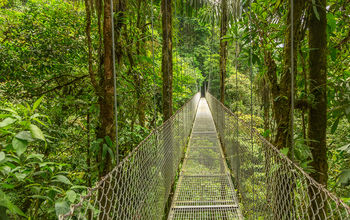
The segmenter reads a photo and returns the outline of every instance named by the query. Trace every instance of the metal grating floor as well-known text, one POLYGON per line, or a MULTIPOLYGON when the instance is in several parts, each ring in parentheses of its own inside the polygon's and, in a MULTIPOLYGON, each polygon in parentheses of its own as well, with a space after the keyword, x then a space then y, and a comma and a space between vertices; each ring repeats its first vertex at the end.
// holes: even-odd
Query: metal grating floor
POLYGON ((214 220, 225 219, 243 219, 238 204, 235 192, 223 154, 212 116, 205 98, 201 98, 198 108, 188 148, 177 185, 168 220, 175 219, 197 220, 202 219, 214 220))

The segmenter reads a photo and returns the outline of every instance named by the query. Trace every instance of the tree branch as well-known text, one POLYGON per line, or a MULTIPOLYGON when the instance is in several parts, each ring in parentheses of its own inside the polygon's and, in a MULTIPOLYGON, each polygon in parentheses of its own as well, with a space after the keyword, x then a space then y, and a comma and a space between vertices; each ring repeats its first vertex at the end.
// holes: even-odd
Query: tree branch
POLYGON ((67 86, 77 82, 89 76, 90 75, 84 75, 79 77, 78 77, 71 81, 62 85, 57 86, 53 88, 43 92, 39 94, 32 95, 31 98, 35 97, 36 96, 41 96, 43 95, 51 92, 54 91, 61 89, 67 86))

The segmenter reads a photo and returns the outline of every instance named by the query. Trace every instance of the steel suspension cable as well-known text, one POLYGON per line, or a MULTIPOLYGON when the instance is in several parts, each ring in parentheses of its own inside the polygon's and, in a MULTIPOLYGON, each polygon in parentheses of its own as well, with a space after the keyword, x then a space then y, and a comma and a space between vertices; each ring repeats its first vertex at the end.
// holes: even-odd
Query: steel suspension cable
POLYGON ((290 0, 291 2, 291 13, 290 17, 291 21, 291 116, 290 114, 291 120, 290 124, 291 123, 290 127, 291 131, 291 137, 290 156, 291 160, 294 160, 294 97, 295 99, 294 94, 294 0, 290 0))
MULTIPOLYGON (((239 151, 239 131, 239 127, 238 110, 238 103, 239 99, 238 88, 238 40, 236 36, 236 43, 235 60, 235 78, 236 96, 236 104, 235 108, 236 118, 236 135, 237 151, 239 151)), ((239 165, 237 165, 236 177, 238 181, 237 182, 239 185, 240 178, 239 180, 239 175, 238 171, 239 169, 239 165)), ((240 163, 240 158, 236 157, 238 158, 236 159, 238 164, 240 163)))
MULTIPOLYGON (((252 64, 253 66, 252 59, 252 19, 251 12, 252 14, 251 4, 251 0, 249 0, 249 26, 248 24, 249 30, 249 39, 250 43, 249 56, 249 60, 250 84, 250 111, 251 115, 250 120, 250 130, 251 148, 252 152, 254 152, 253 133, 253 73, 252 64)), ((255 176, 254 178, 255 173, 254 166, 253 168, 252 182, 253 188, 253 194, 252 192, 253 199, 253 203, 255 206, 255 176)))
POLYGON ((152 41, 151 45, 152 49, 152 62, 153 80, 153 96, 154 117, 154 129, 156 132, 157 128, 157 111, 156 106, 157 108, 156 97, 157 88, 156 81, 155 63, 154 46, 154 14, 153 9, 154 11, 153 4, 153 0, 151 0, 151 21, 152 37, 152 41))
MULTIPOLYGON (((211 51, 211 55, 210 60, 214 59, 213 58, 213 48, 214 32, 214 24, 215 10, 213 10, 213 14, 212 27, 211 45, 210 44, 211 51)), ((210 61, 211 69, 211 71, 209 73, 208 88, 208 92, 210 93, 210 86, 211 80, 211 76, 213 72, 213 66, 210 61)))
MULTIPOLYGON (((238 88, 238 38, 236 35, 235 44, 235 79, 236 95, 236 99, 235 112, 237 116, 236 119, 236 134, 237 142, 239 137, 238 120, 238 88)), ((238 35, 238 29, 236 34, 238 35)), ((236 18, 235 20, 237 20, 236 18)))
MULTIPOLYGON (((173 42, 174 48, 176 48, 175 52, 174 50, 175 55, 174 60, 174 66, 178 65, 177 64, 177 56, 178 54, 176 42, 176 37, 174 37, 174 44, 173 42)), ((176 2, 175 0, 174 7, 174 18, 175 16, 174 25, 174 30, 176 27, 176 22, 177 18, 176 11, 176 2)), ((174 72, 177 73, 177 71, 174 72)), ((176 86, 176 81, 175 84, 176 86)))
MULTIPOLYGON (((178 47, 176 46, 179 46, 175 43, 177 43, 176 38, 177 40, 176 36, 174 42, 174 47, 176 48, 175 52, 175 56, 174 60, 175 60, 174 64, 177 65, 178 63, 179 60, 180 62, 180 67, 181 65, 180 74, 181 75, 177 74, 177 81, 181 83, 182 83, 182 61, 180 57, 178 47)), ((175 18, 174 27, 176 27, 177 21, 178 20, 177 17, 177 5, 175 0, 174 7, 174 12, 175 18)), ((180 40, 178 39, 179 40, 179 44, 180 44, 180 40)), ((182 88, 182 85, 181 86, 182 88)))
MULTIPOLYGON (((166 70, 168 75, 167 80, 167 84, 172 87, 172 81, 170 85, 170 69, 169 67, 170 63, 168 63, 169 58, 169 54, 168 52, 169 50, 168 46, 169 46, 168 42, 169 38, 168 27, 168 0, 165 0, 165 2, 163 16, 165 16, 165 29, 166 33, 165 38, 167 42, 166 41, 167 46, 166 57, 167 57, 167 61, 166 70)), ((172 115, 172 111, 174 110, 170 109, 171 113, 170 115, 172 115)), ((171 94, 171 99, 172 99, 172 95, 171 94)), ((171 101, 170 99, 171 103, 172 103, 172 100, 171 101)), ((170 21, 171 23, 171 18, 170 21)), ((170 29, 172 28, 171 26, 170 29)), ((172 79, 171 82, 173 79, 172 77, 172 79)), ((162 40, 164 41, 164 39, 162 40)), ((164 44, 164 42, 162 43, 164 44)), ((171 6, 170 7, 171 9, 171 6)), ((171 52, 172 54, 172 51, 171 52)), ((171 61, 172 63, 172 60, 171 61)), ((173 76, 173 73, 172 74, 173 76)), ((163 98, 164 100, 164 97, 163 98)))
POLYGON ((115 125, 116 127, 115 132, 116 138, 115 136, 116 146, 116 155, 115 153, 116 164, 119 164, 119 159, 118 132, 118 122, 117 99, 117 83, 116 78, 115 59, 115 47, 114 28, 114 15, 113 4, 113 0, 110 0, 111 7, 111 26, 112 36, 111 34, 112 42, 112 54, 113 64, 112 62, 113 68, 113 74, 114 92, 114 107, 115 125))

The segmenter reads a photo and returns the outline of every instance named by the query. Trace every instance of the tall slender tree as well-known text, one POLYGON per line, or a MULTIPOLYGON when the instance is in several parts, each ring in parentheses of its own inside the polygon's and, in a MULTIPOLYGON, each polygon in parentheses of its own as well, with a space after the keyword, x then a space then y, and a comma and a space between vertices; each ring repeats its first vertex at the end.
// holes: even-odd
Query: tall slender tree
POLYGON ((310 93, 314 98, 315 102, 310 105, 309 111, 308 132, 308 140, 313 140, 308 143, 313 156, 313 161, 311 164, 314 169, 312 176, 315 180, 324 185, 327 185, 327 172, 328 168, 327 163, 326 133, 327 121, 327 98, 326 93, 327 85, 327 40, 326 29, 327 25, 326 14, 326 0, 316 0, 315 5, 317 8, 318 16, 315 10, 311 10, 309 26, 309 46, 310 50, 309 55, 309 69, 310 89, 310 93))
POLYGON ((220 35, 220 101, 224 104, 225 86, 226 71, 227 55, 227 42, 224 38, 227 32, 228 24, 228 9, 227 0, 222 0, 221 3, 221 14, 220 35))
MULTIPOLYGON (((327 97, 326 93, 327 87, 327 35, 326 0, 316 0, 311 6, 310 10, 309 31, 309 46, 310 50, 309 55, 309 66, 310 94, 314 97, 314 101, 309 108, 308 133, 308 139, 311 140, 308 144, 312 154, 313 160, 311 164, 313 171, 310 175, 321 184, 327 186, 328 173, 326 137, 327 119, 327 97)), ((314 208, 321 207, 325 207, 322 203, 322 195, 318 194, 314 195, 316 191, 310 189, 311 196, 315 196, 316 198, 312 205, 314 208)), ((323 214, 327 212, 319 212, 323 214)))
MULTIPOLYGON (((100 118, 101 126, 99 130, 98 135, 100 138, 104 138, 108 136, 111 140, 115 139, 114 109, 113 95, 114 93, 113 76, 113 72, 112 35, 112 23, 111 4, 110 0, 104 0, 104 20, 103 27, 104 59, 104 74, 100 81, 101 90, 102 94, 99 99, 100 113, 100 118)), ((106 153, 106 158, 102 164, 102 158, 100 158, 101 166, 100 175, 105 175, 111 168, 111 162, 110 155, 106 153)), ((102 146, 101 148, 100 156, 102 154, 102 146)))
MULTIPOLYGON (((103 5, 104 9, 103 16, 104 19, 103 24, 103 34, 104 56, 103 63, 99 64, 105 68, 99 67, 99 74, 96 75, 93 68, 91 35, 91 17, 93 6, 91 0, 85 0, 86 16, 87 25, 86 26, 86 32, 88 47, 88 52, 89 76, 92 84, 98 97, 98 101, 100 110, 99 120, 100 124, 98 128, 97 137, 104 139, 108 136, 111 140, 115 139, 114 109, 113 94, 114 90, 113 79, 112 32, 112 22, 111 5, 110 0, 98 1, 96 3, 98 18, 100 17, 102 12, 99 8, 103 5)), ((105 158, 102 158, 102 146, 97 158, 100 166, 99 173, 100 177, 104 176, 111 168, 111 159, 108 153, 105 158)), ((102 41, 102 37, 98 40, 102 41)))
POLYGON ((173 91, 172 87, 173 75, 172 50, 172 0, 162 0, 161 4, 162 20, 162 35, 163 39, 162 56, 162 66, 163 88, 162 92, 163 96, 163 115, 165 121, 170 118, 172 114, 172 95, 173 91))

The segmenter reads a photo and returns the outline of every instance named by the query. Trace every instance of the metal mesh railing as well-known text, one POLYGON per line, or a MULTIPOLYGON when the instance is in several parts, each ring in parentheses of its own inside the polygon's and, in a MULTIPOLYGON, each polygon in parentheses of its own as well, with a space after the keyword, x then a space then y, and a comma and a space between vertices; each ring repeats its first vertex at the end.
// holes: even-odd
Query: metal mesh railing
POLYGON ((184 152, 184 148, 186 144, 191 131, 198 104, 201 95, 198 93, 161 126, 154 131, 142 142, 117 166, 109 173, 93 188, 88 190, 87 195, 81 197, 80 202, 71 206, 69 213, 60 216, 60 219, 148 219, 160 219, 163 217, 165 208, 178 167, 184 152))
POLYGON ((206 96, 208 103, 212 112, 215 123, 222 142, 226 157, 234 179, 235 187, 238 191, 238 198, 243 216, 247 219, 329 219, 350 219, 350 208, 343 202, 314 180, 297 165, 290 160, 257 132, 248 124, 238 118, 228 109, 210 94, 208 92, 206 96))

